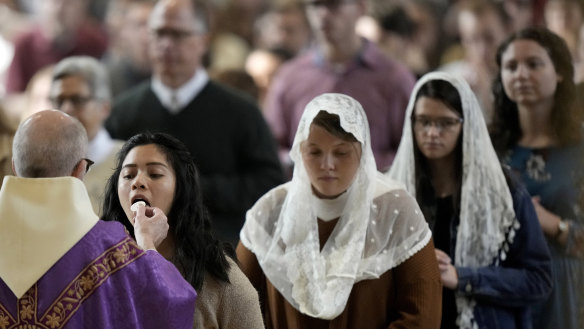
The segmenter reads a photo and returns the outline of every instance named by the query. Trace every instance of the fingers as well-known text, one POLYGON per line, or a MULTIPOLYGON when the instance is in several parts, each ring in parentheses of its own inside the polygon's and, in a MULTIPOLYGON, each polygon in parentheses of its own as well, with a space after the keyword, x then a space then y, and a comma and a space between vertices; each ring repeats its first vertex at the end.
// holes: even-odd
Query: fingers
POLYGON ((446 253, 439 249, 435 249, 435 252, 437 260, 440 266, 441 265, 447 265, 452 263, 452 261, 451 259, 446 253))
POLYGON ((453 266, 449 264, 442 264, 440 263, 438 264, 440 272, 443 273, 449 270, 450 266, 453 266))
POLYGON ((137 222, 138 220, 141 224, 159 222, 163 222, 167 223, 167 217, 161 209, 154 207, 140 207, 135 218, 137 222))
POLYGON ((169 228, 167 217, 161 209, 154 207, 150 208, 144 209, 141 216, 136 216, 135 231, 135 236, 139 245, 146 249, 152 249, 158 247, 167 236, 169 228))
POLYGON ((146 208, 145 204, 142 202, 138 202, 131 206, 133 207, 130 209, 134 211, 134 216, 131 218, 130 219, 131 224, 134 226, 135 226, 136 218, 139 217, 143 217, 145 216, 146 208))
POLYGON ((458 283, 458 279, 455 268, 452 264, 451 258, 443 251, 439 249, 435 249, 435 252, 438 263, 439 268, 442 281, 444 286, 450 289, 455 289, 458 283))

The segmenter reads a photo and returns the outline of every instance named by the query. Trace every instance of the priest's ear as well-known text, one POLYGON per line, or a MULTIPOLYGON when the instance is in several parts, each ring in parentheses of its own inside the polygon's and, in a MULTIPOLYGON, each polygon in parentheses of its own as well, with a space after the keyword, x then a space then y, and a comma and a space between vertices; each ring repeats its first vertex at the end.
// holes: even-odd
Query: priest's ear
POLYGON ((11 159, 11 164, 12 172, 14 176, 18 176, 17 172, 16 171, 14 162, 14 158, 11 159))
POLYGON ((83 180, 84 177, 93 163, 94 162, 86 158, 83 158, 76 164, 70 176, 71 176, 81 179, 79 180, 83 180))

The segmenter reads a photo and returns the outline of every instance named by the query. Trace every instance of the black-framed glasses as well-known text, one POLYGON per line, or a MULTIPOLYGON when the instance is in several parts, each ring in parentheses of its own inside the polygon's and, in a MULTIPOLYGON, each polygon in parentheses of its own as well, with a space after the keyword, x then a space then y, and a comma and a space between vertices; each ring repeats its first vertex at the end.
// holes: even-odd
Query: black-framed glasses
POLYGON ((423 116, 413 116, 412 121, 414 125, 414 130, 419 131, 427 131, 431 127, 435 127, 439 132, 448 131, 452 131, 455 127, 464 122, 464 119, 460 117, 455 118, 449 117, 432 118, 423 116))
POLYGON ((95 162, 87 158, 82 158, 78 163, 78 165, 81 161, 85 161, 86 163, 85 169, 85 173, 89 172, 90 169, 94 163, 95 162))
POLYGON ((50 97, 49 99, 54 107, 60 109, 66 102, 70 102, 73 107, 77 109, 79 109, 80 108, 93 99, 93 97, 89 96, 73 95, 71 96, 64 96, 50 97))

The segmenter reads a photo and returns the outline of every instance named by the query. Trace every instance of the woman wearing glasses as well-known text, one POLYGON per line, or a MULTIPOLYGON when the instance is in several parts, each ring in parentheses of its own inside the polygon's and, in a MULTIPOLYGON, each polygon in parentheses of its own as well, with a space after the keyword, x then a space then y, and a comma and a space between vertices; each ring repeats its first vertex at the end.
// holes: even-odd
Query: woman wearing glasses
POLYGON ((531 196, 542 229, 546 237, 551 252, 553 273, 553 293, 535 314, 538 328, 556 328, 579 329, 584 328, 584 223, 583 203, 584 173, 582 162, 584 146, 582 142, 582 108, 576 101, 577 96, 573 79, 574 71, 569 50, 565 42, 558 36, 544 28, 529 28, 512 35, 498 49, 497 60, 500 70, 493 87, 496 103, 491 135, 497 152, 521 178, 531 196))
POLYGON ((503 170, 492 147, 478 101, 465 81, 445 73, 429 73, 415 85, 407 110, 403 136, 389 176, 404 183, 408 191, 415 196, 432 231, 436 248, 435 252, 444 286, 443 297, 442 328, 531 328, 529 306, 547 296, 551 288, 551 279, 549 253, 528 194, 523 187, 512 180, 503 170))

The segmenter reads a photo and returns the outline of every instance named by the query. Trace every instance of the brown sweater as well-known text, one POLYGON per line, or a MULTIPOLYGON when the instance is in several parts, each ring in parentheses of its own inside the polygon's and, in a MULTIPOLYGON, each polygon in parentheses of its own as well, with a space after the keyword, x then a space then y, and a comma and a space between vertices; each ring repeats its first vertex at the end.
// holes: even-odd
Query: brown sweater
MULTIPOLYGON (((439 328, 441 317, 441 304, 442 286, 432 240, 425 247, 400 265, 386 272, 378 279, 361 281, 355 284, 344 311, 333 320, 316 319, 301 313, 288 303, 285 299, 264 275, 255 255, 240 243, 237 248, 237 255, 242 270, 258 290, 266 328, 271 329, 302 329, 306 328, 317 329, 351 329, 364 328, 371 329, 394 328, 439 328)), ((319 234, 322 247, 334 228, 336 221, 326 223, 319 221, 319 234)))

